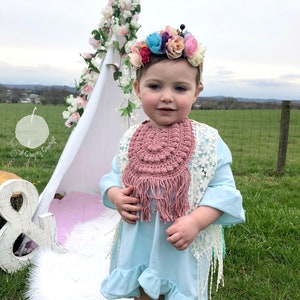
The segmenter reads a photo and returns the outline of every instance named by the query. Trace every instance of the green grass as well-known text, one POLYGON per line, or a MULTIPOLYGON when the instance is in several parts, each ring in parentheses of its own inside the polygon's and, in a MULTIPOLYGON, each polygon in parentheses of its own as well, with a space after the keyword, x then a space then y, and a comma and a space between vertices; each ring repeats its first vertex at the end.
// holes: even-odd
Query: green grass
POLYGON ((236 176, 237 185, 243 195, 247 219, 247 223, 224 230, 227 247, 227 255, 225 261, 225 287, 220 289, 213 299, 274 299, 278 300, 289 299, 300 299, 300 287, 299 283, 300 273, 300 205, 299 196, 300 192, 299 183, 300 176, 268 177, 259 173, 245 176, 236 176))
MULTIPOLYGON (((225 260, 225 286, 212 296, 214 300, 229 300, 233 299, 244 300, 281 300, 300 299, 300 198, 300 151, 298 147, 300 138, 299 122, 300 110, 292 110, 291 115, 290 132, 285 176, 279 176, 271 175, 276 166, 280 111, 276 110, 236 111, 193 111, 190 117, 216 127, 232 151, 234 162, 232 167, 235 174, 236 183, 243 196, 247 219, 247 223, 226 229, 225 234, 227 253, 225 260)), ((22 105, 0 104, 0 169, 13 172, 34 183, 40 193, 50 178, 70 131, 64 127, 61 117, 63 106, 39 106, 36 114, 44 117, 50 128, 50 138, 54 137, 57 142, 49 151, 45 152, 44 157, 27 158, 22 154, 12 157, 11 151, 15 150, 20 151, 24 150, 21 145, 10 143, 14 136, 14 128, 19 119, 33 112, 33 105, 22 105)), ((26 289, 27 269, 11 274, 7 274, 0 270, 0 299, 9 300, 23 299, 23 295, 26 289)))
POLYGON ((19 144, 15 137, 15 127, 19 120, 28 115, 31 115, 35 106, 30 104, 0 104, 0 169, 15 173, 34 184, 40 193, 47 183, 57 163, 71 130, 64 126, 64 122, 61 116, 65 106, 60 105, 57 106, 47 105, 48 106, 38 105, 35 114, 44 118, 48 125, 49 129, 49 136, 46 142, 41 146, 35 149, 29 149, 19 144))
POLYGON ((17 272, 11 274, 7 274, 0 270, 0 299, 3 300, 21 300, 25 299, 23 296, 26 290, 27 281, 26 280, 28 273, 29 267, 27 267, 17 272))

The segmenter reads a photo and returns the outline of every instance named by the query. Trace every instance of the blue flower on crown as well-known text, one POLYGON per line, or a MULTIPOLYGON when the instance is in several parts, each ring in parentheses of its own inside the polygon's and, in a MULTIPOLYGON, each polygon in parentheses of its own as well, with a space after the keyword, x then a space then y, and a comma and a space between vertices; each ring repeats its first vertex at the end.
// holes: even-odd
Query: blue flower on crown
POLYGON ((152 53, 157 54, 163 54, 165 53, 161 51, 162 39, 159 33, 155 32, 147 36, 146 41, 146 43, 152 53))

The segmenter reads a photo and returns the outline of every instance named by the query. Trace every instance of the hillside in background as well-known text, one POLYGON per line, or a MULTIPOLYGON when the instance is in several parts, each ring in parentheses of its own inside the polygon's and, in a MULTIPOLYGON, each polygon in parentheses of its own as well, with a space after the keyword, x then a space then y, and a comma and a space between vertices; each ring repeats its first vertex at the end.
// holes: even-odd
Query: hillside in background
MULTIPOLYGON (((48 104, 64 104, 65 97, 71 94, 76 94, 76 89, 75 87, 55 85, 50 86, 31 84, 24 85, 10 84, 0 84, 0 103, 25 103, 48 104)), ((199 97, 193 105, 193 109, 201 109, 205 110, 216 109, 276 109, 281 107, 281 100, 275 99, 252 98, 217 96, 212 96, 210 97, 199 97)), ((293 108, 300 109, 300 100, 294 100, 290 103, 293 108)))
POLYGON ((9 84, 1 85, 0 83, 0 103, 21 103, 50 104, 56 105, 59 104, 64 104, 65 102, 64 100, 68 95, 76 93, 76 88, 68 86, 49 86, 29 84, 25 85, 19 85, 9 84))
MULTIPOLYGON (((235 97, 217 96, 211 97, 199 97, 193 105, 193 109, 213 110, 214 109, 226 109, 224 110, 231 109, 280 109, 282 102, 284 99, 280 100, 276 99, 251 98, 244 98, 240 97, 234 98, 235 97)), ((291 107, 294 109, 300 109, 300 100, 291 100, 291 107)))
POLYGON ((44 85, 30 84, 21 85, 17 84, 3 84, 1 85, 10 89, 24 89, 28 90, 37 91, 45 89, 52 89, 50 88, 61 90, 65 90, 71 92, 69 93, 74 93, 76 89, 75 87, 72 87, 64 85, 54 85, 48 86, 44 85))

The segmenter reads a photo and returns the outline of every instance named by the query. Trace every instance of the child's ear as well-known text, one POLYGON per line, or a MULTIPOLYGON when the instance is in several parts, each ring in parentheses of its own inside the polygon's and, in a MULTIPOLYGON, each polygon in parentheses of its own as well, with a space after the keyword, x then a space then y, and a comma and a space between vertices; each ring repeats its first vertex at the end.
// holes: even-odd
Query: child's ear
POLYGON ((135 80, 133 84, 133 87, 136 95, 140 100, 140 91, 139 84, 137 80, 135 80))
POLYGON ((203 89, 203 85, 200 83, 196 89, 196 91, 194 97, 194 103, 196 101, 199 96, 199 95, 202 91, 203 89))

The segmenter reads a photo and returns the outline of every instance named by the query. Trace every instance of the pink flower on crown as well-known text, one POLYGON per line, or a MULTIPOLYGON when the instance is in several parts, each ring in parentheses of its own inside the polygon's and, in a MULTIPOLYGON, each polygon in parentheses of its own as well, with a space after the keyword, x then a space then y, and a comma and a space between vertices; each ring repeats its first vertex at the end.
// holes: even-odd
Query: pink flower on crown
POLYGON ((198 47, 196 51, 192 57, 188 58, 187 59, 190 64, 196 67, 200 66, 202 63, 204 59, 205 52, 205 48, 204 48, 199 44, 198 43, 198 47))
POLYGON ((171 37, 166 44, 167 47, 166 52, 168 58, 172 59, 179 58, 182 54, 183 49, 184 51, 184 41, 183 37, 182 37, 178 35, 171 37))
POLYGON ((185 51, 184 49, 185 56, 189 58, 193 57, 196 52, 198 48, 198 43, 197 41, 192 34, 188 33, 184 36, 184 43, 185 51))
POLYGON ((131 52, 134 53, 139 53, 140 52, 139 49, 141 48, 142 44, 142 42, 136 42, 131 48, 131 52))

